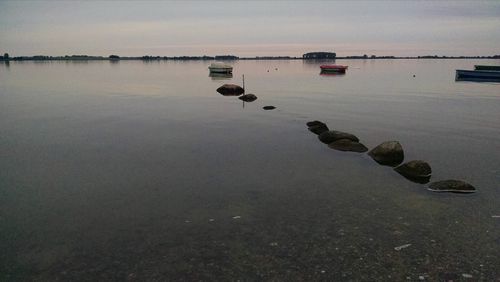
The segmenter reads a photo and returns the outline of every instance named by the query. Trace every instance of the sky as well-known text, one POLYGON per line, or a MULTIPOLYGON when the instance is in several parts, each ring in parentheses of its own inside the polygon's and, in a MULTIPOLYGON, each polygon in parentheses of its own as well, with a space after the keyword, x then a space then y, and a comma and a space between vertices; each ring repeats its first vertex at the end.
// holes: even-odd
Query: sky
POLYGON ((68 55, 72 54, 138 56, 147 55, 162 56, 234 54, 241 57, 250 56, 301 56, 304 52, 321 51, 333 51, 339 56, 364 54, 406 56, 429 55, 489 55, 500 54, 500 0, 486 1, 296 1, 142 1, 10 1, 0 0, 0 52, 13 56, 34 55, 68 55))

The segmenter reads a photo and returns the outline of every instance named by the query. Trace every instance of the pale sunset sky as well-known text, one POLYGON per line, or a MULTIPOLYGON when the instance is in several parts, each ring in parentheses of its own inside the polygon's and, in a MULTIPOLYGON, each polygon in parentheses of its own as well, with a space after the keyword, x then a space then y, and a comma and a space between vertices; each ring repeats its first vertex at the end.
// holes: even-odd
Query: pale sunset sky
POLYGON ((32 55, 69 55, 73 54, 137 56, 148 55, 162 56, 231 54, 239 56, 252 56, 277 55, 298 56, 311 51, 335 51, 339 56, 365 54, 406 56, 427 55, 489 55, 500 54, 500 1, 308 1, 160 1, 154 2, 134 1, 8 1, 0 0, 0 52, 13 56, 32 55))

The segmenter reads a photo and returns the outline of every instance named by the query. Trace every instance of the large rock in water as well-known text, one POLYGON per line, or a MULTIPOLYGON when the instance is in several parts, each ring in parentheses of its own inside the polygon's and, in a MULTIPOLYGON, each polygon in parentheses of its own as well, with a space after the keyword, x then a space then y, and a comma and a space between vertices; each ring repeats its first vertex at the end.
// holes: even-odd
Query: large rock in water
POLYGON ((244 93, 244 89, 241 87, 237 85, 233 84, 224 84, 216 90, 219 93, 225 96, 238 96, 244 93))
POLYGON ((325 123, 316 120, 316 121, 307 122, 308 129, 312 132, 318 135, 324 132, 329 130, 329 129, 325 123))
POLYGON ((239 97, 237 98, 246 102, 252 102, 256 100, 257 98, 258 97, 253 94, 247 94, 243 95, 239 97))
POLYGON ((404 159, 404 153, 403 149, 401 145, 398 141, 386 141, 371 150, 368 154, 378 163, 382 165, 395 166, 400 164, 404 159))
POLYGON ((368 148, 362 144, 348 139, 340 139, 329 144, 328 146, 333 149, 341 151, 348 151, 362 153, 368 151, 368 148))
POLYGON ((352 134, 339 131, 331 130, 320 133, 318 137, 320 141, 326 144, 329 144, 341 139, 347 139, 355 142, 359 142, 359 140, 356 136, 352 134))
POLYGON ((405 163, 393 169, 411 181, 423 184, 428 183, 430 179, 432 172, 430 165, 426 162, 421 160, 414 160, 405 163))
POLYGON ((474 187, 470 184, 463 181, 457 180, 443 180, 445 181, 440 181, 434 182, 429 185, 428 190, 436 192, 443 192, 464 193, 472 193, 476 191, 475 187, 474 187))

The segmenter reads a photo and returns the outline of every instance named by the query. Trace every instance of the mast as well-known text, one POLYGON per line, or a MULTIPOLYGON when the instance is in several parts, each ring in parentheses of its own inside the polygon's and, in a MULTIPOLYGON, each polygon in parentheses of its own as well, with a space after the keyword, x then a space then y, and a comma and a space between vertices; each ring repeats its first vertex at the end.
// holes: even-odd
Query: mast
POLYGON ((243 84, 243 88, 245 94, 245 84, 244 73, 242 76, 243 84))

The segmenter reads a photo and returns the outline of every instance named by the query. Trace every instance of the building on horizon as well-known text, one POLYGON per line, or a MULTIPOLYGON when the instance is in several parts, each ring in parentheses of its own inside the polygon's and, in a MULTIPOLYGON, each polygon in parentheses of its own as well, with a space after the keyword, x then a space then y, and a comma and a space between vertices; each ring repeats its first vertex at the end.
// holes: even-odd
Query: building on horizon
POLYGON ((336 57, 336 53, 332 52, 311 52, 303 54, 303 59, 335 59, 336 57))

